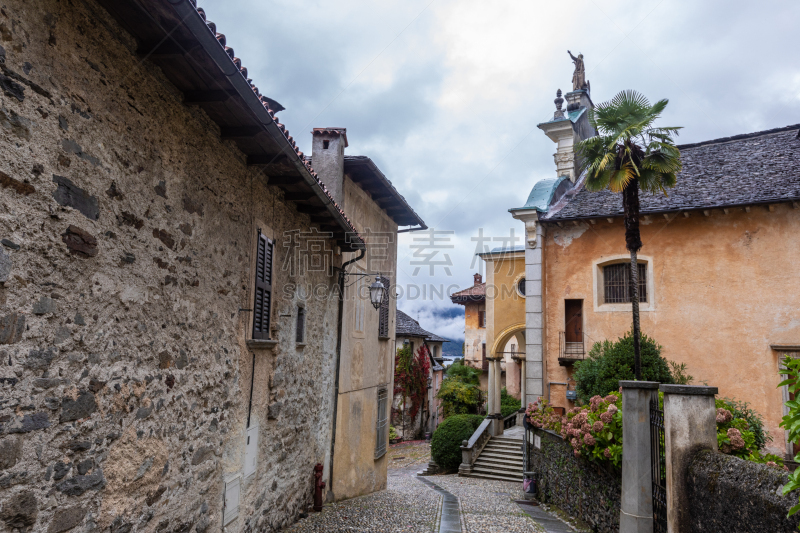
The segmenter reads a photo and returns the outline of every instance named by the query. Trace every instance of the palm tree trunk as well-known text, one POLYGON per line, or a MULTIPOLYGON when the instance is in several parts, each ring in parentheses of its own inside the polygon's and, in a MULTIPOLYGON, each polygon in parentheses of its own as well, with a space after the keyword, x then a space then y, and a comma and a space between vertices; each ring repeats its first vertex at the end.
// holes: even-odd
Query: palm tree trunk
POLYGON ((640 327, 639 306, 637 253, 642 246, 639 225, 639 213, 640 209, 638 179, 633 179, 623 191, 623 203, 625 216, 626 240, 626 247, 631 255, 630 292, 632 305, 633 323, 634 358, 635 380, 642 380, 641 370, 640 327))

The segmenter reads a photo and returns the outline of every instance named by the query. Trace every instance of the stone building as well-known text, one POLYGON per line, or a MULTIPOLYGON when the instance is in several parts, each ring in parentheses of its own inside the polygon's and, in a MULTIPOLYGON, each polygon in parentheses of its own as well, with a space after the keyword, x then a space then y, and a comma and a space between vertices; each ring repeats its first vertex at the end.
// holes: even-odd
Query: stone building
POLYGON ((428 379, 428 392, 425 405, 420 409, 418 415, 412 419, 407 412, 409 404, 403 410, 403 399, 400 393, 394 394, 392 420, 394 426, 401 437, 407 440, 419 437, 426 432, 433 433, 443 418, 441 402, 436 396, 441 386, 445 371, 442 347, 444 342, 450 342, 449 340, 438 336, 422 328, 418 322, 402 311, 397 310, 396 333, 396 341, 395 350, 399 350, 407 346, 416 354, 422 346, 427 347, 430 360, 430 367, 428 379))
POLYGON ((364 254, 356 256, 346 279, 341 324, 342 338, 337 358, 334 439, 330 500, 350 498, 385 488, 387 480, 387 463, 388 431, 394 375, 395 318, 396 300, 391 294, 396 284, 397 240, 398 226, 426 227, 424 223, 369 157, 344 155, 348 144, 346 128, 315 128, 313 132, 312 165, 336 202, 349 213, 358 213, 352 223, 367 244, 364 254), (369 288, 378 277, 386 288, 381 306, 377 310, 370 304, 369 288))
MULTIPOLYGON (((679 146, 684 166, 668 196, 641 193, 641 232, 644 245, 639 254, 641 330, 662 345, 664 358, 686 366, 696 383, 706 382, 719 388, 720 396, 745 401, 765 418, 765 427, 773 437, 772 451, 792 454, 799 445, 787 442, 779 425, 789 393, 777 387, 781 379, 778 361, 786 354, 800 354, 800 323, 794 318, 800 303, 799 279, 800 175, 800 125, 679 146)), ((621 337, 631 328, 631 303, 626 275, 630 257, 625 247, 621 196, 605 191, 590 193, 584 188, 584 176, 577 176, 573 143, 589 134, 567 121, 558 109, 554 120, 539 125, 558 146, 556 161, 558 178, 537 181, 525 205, 510 212, 525 223, 526 303, 525 316, 527 402, 544 395, 556 406, 571 408, 566 391, 575 387, 572 377, 574 362, 585 357, 594 342, 621 337)), ((580 95, 582 105, 591 106, 588 96, 580 95)))
MULTIPOLYGON (((314 464, 323 463, 329 479, 338 357, 353 335, 339 324, 343 302, 337 268, 365 254, 367 229, 380 218, 391 233, 393 225, 374 208, 340 196, 319 179, 276 114, 283 106, 260 94, 224 37, 191 0, 95 1, 11 0, 0 11, 0 141, 4 145, 0 166, 0 520, 9 529, 59 532, 82 526, 84 531, 274 531, 296 520, 311 505, 314 464), (365 214, 366 219, 351 223, 341 205, 365 214)), ((389 276, 391 256, 379 268, 389 276)))
POLYGON ((488 365, 486 341, 486 327, 487 322, 486 309, 486 284, 482 279, 482 275, 477 272, 474 276, 474 282, 472 286, 452 294, 450 298, 453 303, 464 306, 465 310, 464 351, 464 362, 473 368, 480 369, 484 372, 488 372, 488 365))

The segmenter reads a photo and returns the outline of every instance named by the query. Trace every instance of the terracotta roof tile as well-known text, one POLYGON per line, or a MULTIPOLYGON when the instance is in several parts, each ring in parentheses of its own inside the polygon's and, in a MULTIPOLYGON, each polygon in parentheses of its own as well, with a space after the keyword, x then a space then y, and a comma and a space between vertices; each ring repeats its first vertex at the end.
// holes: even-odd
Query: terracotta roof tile
POLYGON ((454 293, 450 296, 452 303, 462 304, 470 302, 479 302, 485 300, 486 287, 486 283, 482 283, 454 293))

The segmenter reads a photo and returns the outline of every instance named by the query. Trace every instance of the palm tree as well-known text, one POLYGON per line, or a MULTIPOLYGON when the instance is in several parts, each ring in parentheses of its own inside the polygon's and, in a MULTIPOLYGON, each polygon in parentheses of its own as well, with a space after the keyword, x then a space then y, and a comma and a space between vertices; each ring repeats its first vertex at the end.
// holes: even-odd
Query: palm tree
POLYGON ((630 292, 632 305, 636 379, 641 380, 639 300, 637 254, 642 246, 639 225, 640 204, 639 189, 651 193, 666 192, 666 188, 674 187, 681 167, 680 152, 671 137, 678 134, 679 127, 654 127, 653 125, 667 106, 669 100, 663 99, 651 106, 645 97, 635 91, 628 90, 618 93, 611 101, 600 104, 589 112, 589 120, 600 134, 580 142, 577 147, 578 154, 582 159, 582 169, 586 174, 586 189, 592 191, 599 191, 607 188, 616 193, 622 193, 624 213, 626 247, 631 255, 630 292))

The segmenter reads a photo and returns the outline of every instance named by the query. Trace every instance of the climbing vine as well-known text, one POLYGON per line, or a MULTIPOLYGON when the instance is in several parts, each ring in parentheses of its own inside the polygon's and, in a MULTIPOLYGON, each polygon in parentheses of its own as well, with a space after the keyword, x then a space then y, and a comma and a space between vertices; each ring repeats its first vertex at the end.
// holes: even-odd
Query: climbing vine
POLYGON ((430 358, 427 346, 423 344, 414 355, 408 346, 398 349, 395 362, 394 394, 402 394, 404 406, 407 398, 411 401, 409 414, 412 419, 416 416, 424 402, 427 391, 427 380, 430 370, 430 358))

